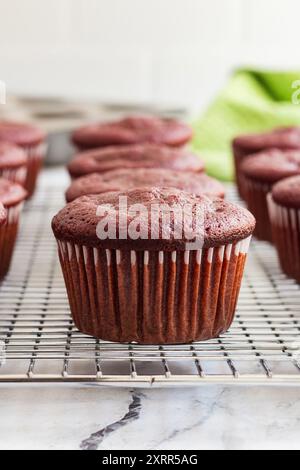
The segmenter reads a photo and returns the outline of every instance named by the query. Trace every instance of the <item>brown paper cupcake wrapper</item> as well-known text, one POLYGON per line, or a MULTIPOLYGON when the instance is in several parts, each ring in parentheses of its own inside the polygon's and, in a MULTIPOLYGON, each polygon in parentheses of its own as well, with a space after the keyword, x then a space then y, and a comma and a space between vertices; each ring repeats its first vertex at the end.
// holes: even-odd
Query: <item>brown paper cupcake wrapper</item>
POLYGON ((76 245, 68 242, 58 241, 59 256, 66 285, 73 318, 78 330, 104 340, 119 342, 136 342, 142 344, 163 344, 186 343, 213 338, 226 331, 233 321, 247 253, 251 237, 238 243, 217 248, 180 252, 107 250, 76 245))
POLYGON ((40 172, 44 158, 46 153, 47 147, 46 143, 42 143, 34 146, 30 146, 24 147, 28 158, 27 169, 27 174, 25 182, 25 187, 28 193, 28 199, 32 196, 35 190, 38 176, 40 172))
POLYGON ((267 200, 267 195, 271 189, 271 185, 267 184, 263 184, 258 182, 255 182, 244 176, 242 177, 243 183, 243 195, 248 207, 249 211, 255 216, 256 220, 256 227, 254 233, 255 236, 260 240, 272 242, 272 236, 271 223, 269 217, 268 207, 267 200))
POLYGON ((281 206, 274 202, 274 201, 270 192, 267 197, 268 206, 270 219, 272 228, 273 240, 277 250, 280 263, 282 270, 289 276, 300 282, 300 210, 281 206))
POLYGON ((9 168, 0 170, 0 177, 2 177, 19 184, 23 186, 25 186, 25 182, 27 177, 27 166, 23 166, 16 169, 11 169, 9 168))
POLYGON ((14 206, 7 208, 7 220, 5 224, 0 227, 0 281, 4 278, 7 273, 9 269, 13 253, 16 239, 18 231, 19 220, 23 205, 23 202, 14 206))

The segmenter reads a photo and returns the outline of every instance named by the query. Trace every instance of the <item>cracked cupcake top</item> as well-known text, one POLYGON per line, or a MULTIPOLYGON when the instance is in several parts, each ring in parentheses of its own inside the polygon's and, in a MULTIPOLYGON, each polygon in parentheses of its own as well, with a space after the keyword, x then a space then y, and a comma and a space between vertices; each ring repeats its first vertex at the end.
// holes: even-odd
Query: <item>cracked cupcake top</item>
POLYGON ((253 233, 255 225, 255 219, 247 210, 241 207, 227 202, 221 199, 191 194, 174 188, 165 188, 154 187, 136 189, 120 192, 112 192, 95 195, 83 196, 66 205, 53 219, 52 227, 57 240, 68 241, 82 245, 115 249, 146 250, 158 250, 169 251, 186 249, 186 244, 196 239, 201 239, 203 248, 222 246, 243 240, 253 233))

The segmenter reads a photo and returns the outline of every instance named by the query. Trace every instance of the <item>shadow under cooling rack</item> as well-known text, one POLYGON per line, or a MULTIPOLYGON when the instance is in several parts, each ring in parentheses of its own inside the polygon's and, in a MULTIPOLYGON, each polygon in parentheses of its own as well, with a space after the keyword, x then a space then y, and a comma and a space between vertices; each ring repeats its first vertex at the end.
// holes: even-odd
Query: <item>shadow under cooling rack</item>
MULTIPOLYGON (((275 252, 270 244, 253 241, 251 248, 235 321, 228 333, 217 339, 190 345, 158 346, 144 346, 116 344, 99 341, 78 332, 72 322, 56 250, 56 244, 50 228, 50 219, 63 204, 64 179, 60 171, 44 173, 42 186, 34 199, 26 205, 19 237, 10 274, 0 287, 0 339, 3 345, 3 354, 0 347, 0 382, 94 382, 113 385, 141 386, 196 385, 211 383, 234 384, 300 384, 300 286, 283 275, 279 269, 275 252)), ((234 189, 229 186, 229 198, 235 199, 234 189)))

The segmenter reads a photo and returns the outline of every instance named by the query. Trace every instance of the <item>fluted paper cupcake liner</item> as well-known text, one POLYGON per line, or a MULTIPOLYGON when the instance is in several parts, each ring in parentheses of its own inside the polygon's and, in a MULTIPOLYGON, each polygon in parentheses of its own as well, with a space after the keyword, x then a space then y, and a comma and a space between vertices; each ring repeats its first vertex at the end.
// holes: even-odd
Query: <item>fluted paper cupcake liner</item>
POLYGON ((0 170, 0 177, 6 178, 6 179, 19 184, 23 186, 25 186, 25 182, 27 177, 27 169, 26 165, 18 168, 8 168, 0 170))
POLYGON ((194 251, 176 251, 170 252, 107 250, 58 241, 59 255, 69 299, 72 314, 75 324, 80 331, 101 339, 116 342, 135 342, 141 344, 167 344, 184 343, 216 337, 228 330, 233 320, 247 254, 251 236, 238 243, 221 247, 194 251))
POLYGON ((256 226, 254 234, 259 240, 272 242, 272 235, 271 224, 269 216, 267 200, 267 195, 270 191, 272 186, 268 184, 263 184, 258 182, 254 182, 245 176, 242 176, 243 186, 243 195, 248 207, 249 211, 255 216, 256 220, 256 226))
POLYGON ((18 230, 20 214, 23 206, 23 202, 13 206, 7 208, 7 220, 5 224, 0 227, 0 281, 4 278, 7 273, 9 269, 13 253, 18 230))
POLYGON ((300 282, 300 210, 292 208, 287 208, 277 204, 273 199, 270 193, 267 198, 270 218, 272 229, 273 239, 278 255, 282 270, 289 276, 300 282))
POLYGON ((40 172, 45 155, 47 147, 48 146, 44 143, 33 146, 23 147, 27 155, 28 160, 27 165, 27 174, 25 182, 25 187, 28 193, 27 198, 30 198, 33 194, 35 190, 38 176, 40 172))

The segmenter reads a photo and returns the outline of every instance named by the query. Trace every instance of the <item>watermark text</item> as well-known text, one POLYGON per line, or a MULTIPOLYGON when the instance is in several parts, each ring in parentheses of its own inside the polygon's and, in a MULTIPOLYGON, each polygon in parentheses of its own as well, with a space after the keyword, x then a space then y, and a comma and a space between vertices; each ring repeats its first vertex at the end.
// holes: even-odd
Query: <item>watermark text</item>
POLYGON ((6 86, 5 82, 0 80, 0 105, 5 105, 6 103, 6 86))
POLYGON ((299 80, 295 80, 292 84, 292 89, 296 90, 292 93, 292 104, 297 105, 299 105, 300 103, 300 78, 299 80))
POLYGON ((124 240, 128 239, 133 240, 180 240, 184 241, 187 250, 195 250, 202 249, 204 240, 205 233, 204 222, 206 213, 212 209, 212 204, 209 199, 205 205, 196 203, 174 204, 159 203, 155 202, 145 205, 139 203, 129 205, 126 196, 120 196, 117 205, 105 204, 101 204, 97 206, 96 216, 100 219, 97 225, 96 230, 97 237, 101 240, 124 240))

